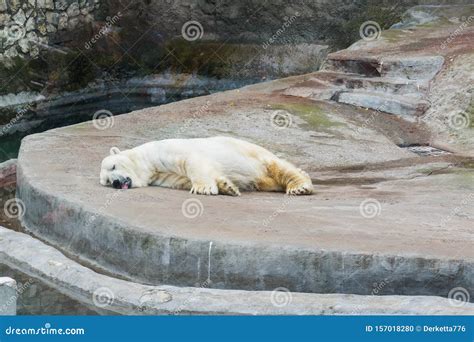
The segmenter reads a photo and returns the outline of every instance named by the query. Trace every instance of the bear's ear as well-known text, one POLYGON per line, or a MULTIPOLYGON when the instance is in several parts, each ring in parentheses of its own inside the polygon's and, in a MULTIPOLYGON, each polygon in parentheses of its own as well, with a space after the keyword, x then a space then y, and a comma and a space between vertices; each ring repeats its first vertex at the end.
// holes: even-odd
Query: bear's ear
POLYGON ((120 154, 118 153, 120 153, 120 150, 116 147, 111 147, 110 151, 110 155, 120 154))

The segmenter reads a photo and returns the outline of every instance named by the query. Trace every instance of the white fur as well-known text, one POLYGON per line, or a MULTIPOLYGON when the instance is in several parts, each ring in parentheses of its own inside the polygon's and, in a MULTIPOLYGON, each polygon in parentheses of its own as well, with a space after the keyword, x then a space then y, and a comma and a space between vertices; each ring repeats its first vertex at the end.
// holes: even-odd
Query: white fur
MULTIPOLYGON (((307 175, 290 164, 280 159, 264 148, 242 140, 228 137, 214 137, 210 138, 184 139, 172 139, 150 142, 131 149, 120 152, 117 147, 112 147, 109 155, 102 162, 100 176, 100 184, 105 185, 111 184, 114 180, 129 177, 132 182, 132 187, 143 187, 152 185, 191 190, 192 193, 207 194, 215 194, 222 193, 240 195, 239 190, 252 190, 261 179, 267 176, 267 165, 272 162, 276 162, 296 172, 301 172, 306 178, 305 185, 308 191, 312 193, 312 185, 307 175), (222 189, 228 185, 230 193, 222 189)), ((276 190, 285 191, 284 187, 276 190)))

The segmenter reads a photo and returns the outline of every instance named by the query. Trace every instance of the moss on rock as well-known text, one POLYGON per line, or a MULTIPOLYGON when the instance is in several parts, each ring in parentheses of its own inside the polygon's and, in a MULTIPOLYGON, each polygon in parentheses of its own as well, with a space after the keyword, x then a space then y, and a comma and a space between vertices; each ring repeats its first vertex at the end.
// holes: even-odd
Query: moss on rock
POLYGON ((299 117, 305 121, 310 128, 315 129, 322 129, 332 127, 340 126, 344 125, 343 123, 330 120, 321 107, 316 104, 304 103, 281 103, 270 106, 273 110, 284 110, 290 113, 299 117))

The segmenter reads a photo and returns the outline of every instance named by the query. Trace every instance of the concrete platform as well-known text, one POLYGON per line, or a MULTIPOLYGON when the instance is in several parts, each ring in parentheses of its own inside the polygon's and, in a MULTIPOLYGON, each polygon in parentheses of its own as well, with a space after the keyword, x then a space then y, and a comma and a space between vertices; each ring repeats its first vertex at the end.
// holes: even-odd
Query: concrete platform
MULTIPOLYGON (((289 78, 139 111, 113 118, 112 126, 100 131, 90 122, 28 136, 23 141, 18 161, 18 196, 25 204, 23 223, 30 232, 67 253, 109 274, 148 284, 195 286, 205 283, 211 287, 224 289, 269 290, 282 287, 301 292, 370 294, 377 288, 378 294, 447 296, 453 288, 461 287, 472 293, 474 282, 473 217, 474 174, 471 139, 464 143, 462 150, 472 153, 458 153, 458 144, 452 144, 427 123, 409 121, 381 112, 328 101, 315 101, 302 97, 285 95, 285 90, 313 78, 313 74, 289 78), (197 137, 227 135, 258 143, 309 172, 316 186, 315 196, 295 198, 273 193, 245 193, 238 198, 193 196, 184 191, 150 188, 120 191, 100 186, 98 180, 100 162, 112 145, 125 149, 148 141, 176 137, 197 137), (421 157, 399 146, 434 143, 455 153, 439 157, 421 157)), ((472 59, 472 48, 468 51, 463 37, 463 49, 452 50, 472 59)), ((464 85, 461 79, 456 86, 461 90, 464 85)), ((452 103, 452 110, 462 103, 452 103)), ((462 34, 473 34, 471 29, 462 34)))

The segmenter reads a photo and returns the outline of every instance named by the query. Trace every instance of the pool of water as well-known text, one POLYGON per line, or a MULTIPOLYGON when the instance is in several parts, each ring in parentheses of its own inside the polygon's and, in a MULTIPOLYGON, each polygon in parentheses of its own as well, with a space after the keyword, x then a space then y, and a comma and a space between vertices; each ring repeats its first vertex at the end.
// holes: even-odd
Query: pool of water
POLYGON ((103 85, 87 88, 76 92, 50 96, 33 104, 24 102, 16 106, 6 107, 6 102, 0 95, 0 108, 24 108, 28 108, 28 112, 22 119, 21 125, 27 124, 21 129, 10 129, 7 134, 0 135, 0 162, 17 157, 22 138, 28 135, 59 127, 70 125, 91 120, 97 111, 106 110, 114 115, 118 115, 145 108, 169 103, 198 96, 207 95, 216 92, 237 88, 260 81, 256 79, 243 80, 239 81, 221 79, 217 80, 189 75, 156 75, 142 79, 133 79, 110 85, 103 85))

